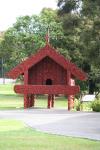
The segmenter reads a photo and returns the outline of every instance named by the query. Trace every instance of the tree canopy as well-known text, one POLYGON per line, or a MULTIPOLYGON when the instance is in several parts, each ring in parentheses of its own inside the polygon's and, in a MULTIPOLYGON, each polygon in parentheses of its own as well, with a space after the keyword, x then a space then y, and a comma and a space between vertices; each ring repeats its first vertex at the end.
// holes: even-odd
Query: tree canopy
POLYGON ((26 58, 37 51, 39 48, 45 45, 45 37, 47 33, 47 29, 49 28, 50 32, 50 40, 52 44, 53 42, 54 47, 59 47, 60 43, 60 42, 57 41, 57 38, 63 37, 62 26, 57 17, 57 13, 55 10, 44 8, 40 14, 40 15, 25 16, 17 18, 17 20, 15 24, 5 32, 3 39, 0 45, 1 45, 0 50, 1 48, 1 56, 5 58, 7 69, 8 67, 8 70, 13 67, 24 59, 26 58))
POLYGON ((78 60, 77 64, 81 66, 83 70, 87 72, 89 76, 89 82, 88 80, 89 88, 89 93, 93 94, 94 92, 99 91, 100 91, 100 20, 100 1, 98 0, 74 0, 58 0, 59 11, 58 13, 62 20, 63 24, 64 34, 65 32, 67 37, 71 37, 72 44, 68 44, 70 45, 70 51, 73 44, 73 51, 74 50, 72 58, 74 58, 75 57, 74 52, 78 51, 77 52, 76 59, 78 60), (77 55, 81 56, 81 59, 77 57, 79 56, 77 55))

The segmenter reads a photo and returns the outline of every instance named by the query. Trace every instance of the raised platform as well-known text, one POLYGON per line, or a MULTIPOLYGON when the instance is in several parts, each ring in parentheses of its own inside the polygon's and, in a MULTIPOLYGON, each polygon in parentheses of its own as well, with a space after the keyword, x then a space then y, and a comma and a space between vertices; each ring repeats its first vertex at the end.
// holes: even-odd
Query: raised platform
POLYGON ((60 94, 73 95, 77 94, 80 90, 80 87, 78 86, 74 86, 60 85, 15 85, 14 90, 16 93, 25 94, 60 94))

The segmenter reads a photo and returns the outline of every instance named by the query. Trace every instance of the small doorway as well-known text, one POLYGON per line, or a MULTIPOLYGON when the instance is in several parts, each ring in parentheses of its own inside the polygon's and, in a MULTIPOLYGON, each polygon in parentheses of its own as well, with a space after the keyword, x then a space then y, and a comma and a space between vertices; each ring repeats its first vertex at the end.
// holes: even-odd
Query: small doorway
POLYGON ((46 85, 52 85, 52 80, 51 79, 47 79, 46 81, 46 85))

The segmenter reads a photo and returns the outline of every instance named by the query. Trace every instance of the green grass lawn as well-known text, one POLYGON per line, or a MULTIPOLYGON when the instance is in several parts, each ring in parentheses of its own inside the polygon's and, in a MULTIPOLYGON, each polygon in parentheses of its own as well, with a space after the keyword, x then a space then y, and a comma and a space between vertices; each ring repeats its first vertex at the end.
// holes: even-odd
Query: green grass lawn
POLYGON ((49 134, 45 134, 45 133, 38 132, 26 126, 25 125, 24 123, 14 120, 0 120, 0 150, 76 150, 99 150, 100 148, 100 143, 99 141, 95 141, 86 139, 74 138, 62 136, 53 135, 49 134))
POLYGON ((15 93, 13 89, 14 85, 12 84, 1 84, 0 87, 0 96, 2 94, 6 94, 7 96, 7 94, 11 95, 15 95, 15 93))

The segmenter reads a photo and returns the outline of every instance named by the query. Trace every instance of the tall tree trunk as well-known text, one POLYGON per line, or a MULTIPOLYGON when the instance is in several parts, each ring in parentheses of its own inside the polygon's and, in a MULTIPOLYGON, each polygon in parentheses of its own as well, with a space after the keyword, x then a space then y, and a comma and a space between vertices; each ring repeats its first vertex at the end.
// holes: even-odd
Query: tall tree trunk
POLYGON ((94 94, 95 87, 95 83, 91 78, 89 81, 89 94, 94 94))

